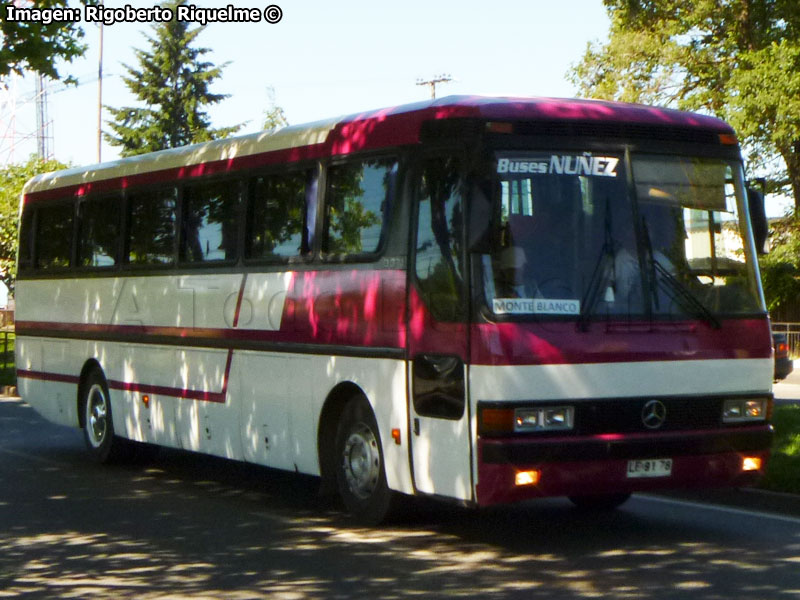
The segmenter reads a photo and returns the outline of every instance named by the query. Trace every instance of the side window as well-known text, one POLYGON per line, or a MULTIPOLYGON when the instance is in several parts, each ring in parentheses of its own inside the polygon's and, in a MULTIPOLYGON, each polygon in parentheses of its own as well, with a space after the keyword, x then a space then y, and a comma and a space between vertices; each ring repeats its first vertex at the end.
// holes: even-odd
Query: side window
POLYGON ((418 186, 418 209, 415 272, 421 296, 436 320, 447 321, 464 319, 463 237, 464 217, 463 204, 460 192, 460 163, 452 157, 430 159, 424 162, 418 186))
POLYGON ((306 187, 311 175, 307 170, 294 173, 269 175, 255 178, 251 182, 248 209, 246 245, 246 258, 253 259, 287 258, 307 253, 309 248, 309 241, 306 232, 306 187))
POLYGON ((238 181, 220 181, 218 182, 186 186, 183 191, 183 213, 181 223, 181 237, 180 260, 186 262, 206 262, 235 260, 236 254, 238 223, 238 208, 239 190, 238 181))
POLYGON ((80 232, 78 236, 78 265, 84 267, 106 267, 115 265, 117 261, 117 250, 120 230, 122 198, 117 196, 102 198, 97 198, 86 200, 79 205, 80 225, 80 232))
POLYGON ((26 205, 23 211, 20 226, 19 251, 19 270, 23 271, 31 269, 34 265, 33 260, 33 233, 35 210, 26 205))
POLYGON ((69 266, 73 233, 74 205, 71 203, 39 207, 37 211, 36 242, 37 268, 44 269, 64 268, 69 266))
POLYGON ((135 265, 167 265, 174 263, 175 237, 175 217, 177 192, 175 188, 164 188, 131 194, 129 201, 128 261, 135 265))
POLYGON ((394 193, 397 170, 397 163, 395 159, 373 159, 334 166, 328 170, 328 191, 326 199, 326 217, 323 241, 323 252, 330 254, 341 254, 346 255, 372 253, 377 252, 382 240, 385 220, 389 215, 394 193))

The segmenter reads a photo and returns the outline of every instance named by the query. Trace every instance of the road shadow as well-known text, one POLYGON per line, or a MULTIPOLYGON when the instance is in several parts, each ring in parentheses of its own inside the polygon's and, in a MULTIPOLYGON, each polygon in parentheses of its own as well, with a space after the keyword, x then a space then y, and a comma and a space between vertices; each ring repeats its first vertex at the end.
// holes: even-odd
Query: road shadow
POLYGON ((319 496, 316 478, 181 451, 163 450, 150 459, 110 468, 89 462, 79 432, 49 425, 20 404, 0 404, 0 597, 149 598, 405 598, 409 597, 542 598, 771 598, 800 589, 800 524, 761 522, 759 535, 742 531, 744 518, 709 513, 689 514, 685 507, 635 499, 616 513, 590 513, 575 510, 564 500, 548 500, 495 509, 471 510, 439 503, 414 502, 400 522, 377 528, 360 527, 349 520, 332 500, 319 496))

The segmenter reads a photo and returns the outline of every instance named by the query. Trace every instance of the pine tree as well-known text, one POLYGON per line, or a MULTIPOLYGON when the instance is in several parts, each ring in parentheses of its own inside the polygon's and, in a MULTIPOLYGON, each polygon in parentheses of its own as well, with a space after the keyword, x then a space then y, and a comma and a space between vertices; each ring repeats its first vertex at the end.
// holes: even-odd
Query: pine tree
MULTIPOLYGON (((150 46, 149 50, 135 50, 140 69, 125 65, 128 75, 123 77, 126 87, 146 106, 114 108, 107 107, 114 119, 108 123, 116 135, 105 134, 111 145, 122 146, 121 155, 128 156, 225 137, 237 131, 242 125, 212 129, 209 116, 203 108, 219 103, 230 95, 212 93, 209 86, 220 77, 225 65, 217 66, 201 58, 211 50, 191 46, 205 27, 190 29, 189 22, 174 20, 153 25, 154 37, 146 36, 150 46)), ((175 13, 176 6, 184 2, 180 0, 172 0, 164 5, 175 13)))

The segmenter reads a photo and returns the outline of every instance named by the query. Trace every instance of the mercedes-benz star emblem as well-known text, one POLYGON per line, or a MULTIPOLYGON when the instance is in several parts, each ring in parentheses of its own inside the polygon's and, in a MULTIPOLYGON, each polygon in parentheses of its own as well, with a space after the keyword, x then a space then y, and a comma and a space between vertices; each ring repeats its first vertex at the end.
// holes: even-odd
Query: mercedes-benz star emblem
POLYGON ((641 415, 643 424, 649 429, 658 429, 663 425, 666 419, 667 410, 665 405, 660 400, 649 400, 643 407, 641 415))

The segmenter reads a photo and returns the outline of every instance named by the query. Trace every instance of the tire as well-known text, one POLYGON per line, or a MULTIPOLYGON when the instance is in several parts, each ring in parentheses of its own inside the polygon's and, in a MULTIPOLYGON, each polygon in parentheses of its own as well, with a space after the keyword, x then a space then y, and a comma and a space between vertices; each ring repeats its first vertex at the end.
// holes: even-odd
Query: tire
POLYGON ((619 493, 617 494, 585 495, 586 496, 570 496, 569 498, 575 506, 583 510, 602 511, 610 511, 615 509, 622 505, 631 497, 631 493, 619 493))
POLYGON ((336 469, 336 479, 338 491, 347 510, 358 522, 370 525, 376 525, 388 519, 395 511, 398 501, 397 494, 388 488, 385 473, 385 466, 381 442, 376 420, 369 404, 364 396, 356 396, 347 403, 342 413, 338 424, 335 445, 336 469))
POLYGON ((130 442, 115 435, 109 391, 105 376, 96 368, 89 373, 82 387, 80 407, 82 417, 84 438, 90 454, 95 461, 101 463, 112 463, 122 460, 130 455, 130 442))

